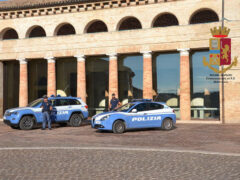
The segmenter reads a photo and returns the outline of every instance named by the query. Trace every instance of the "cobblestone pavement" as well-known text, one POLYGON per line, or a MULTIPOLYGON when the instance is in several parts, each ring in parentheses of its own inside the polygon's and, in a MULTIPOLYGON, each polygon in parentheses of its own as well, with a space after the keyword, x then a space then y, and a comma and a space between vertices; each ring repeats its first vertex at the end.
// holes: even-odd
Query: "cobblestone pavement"
POLYGON ((218 125, 196 124, 178 124, 176 129, 169 131, 163 131, 158 129, 138 130, 132 130, 120 135, 116 135, 109 132, 99 132, 87 125, 82 126, 78 128, 55 126, 52 131, 47 130, 43 131, 38 128, 30 131, 24 131, 12 129, 0 122, 0 180, 31 179, 110 179, 176 179, 180 180, 191 179, 208 180, 206 179, 240 180, 240 125, 218 125))
POLYGON ((26 179, 32 180, 39 179, 55 179, 59 180, 64 179, 110 179, 110 180, 114 179, 118 180, 127 179, 131 180, 136 179, 153 179, 162 180, 166 179, 179 180, 191 179, 198 180, 216 179, 223 180, 239 180, 240 174, 239 168, 240 166, 240 156, 236 157, 216 155, 209 155, 186 153, 162 152, 148 152, 112 150, 20 150, 11 150, 6 152, 1 150, 0 154, 2 167, 0 169, 0 177, 5 180, 26 179))

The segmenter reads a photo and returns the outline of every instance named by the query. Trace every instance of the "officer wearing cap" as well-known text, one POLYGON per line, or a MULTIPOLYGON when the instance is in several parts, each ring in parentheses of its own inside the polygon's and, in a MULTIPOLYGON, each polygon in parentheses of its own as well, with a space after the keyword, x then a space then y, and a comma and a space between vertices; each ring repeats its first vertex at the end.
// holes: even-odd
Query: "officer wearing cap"
POLYGON ((43 117, 42 130, 45 130, 46 124, 46 120, 48 123, 48 129, 51 130, 51 123, 50 114, 52 110, 52 106, 50 102, 49 103, 48 98, 45 94, 43 97, 43 101, 41 106, 43 115, 43 117))
POLYGON ((118 100, 115 96, 115 93, 113 93, 112 96, 112 98, 109 105, 109 110, 111 111, 119 107, 120 105, 121 107, 121 104, 119 100, 119 98, 118 100))

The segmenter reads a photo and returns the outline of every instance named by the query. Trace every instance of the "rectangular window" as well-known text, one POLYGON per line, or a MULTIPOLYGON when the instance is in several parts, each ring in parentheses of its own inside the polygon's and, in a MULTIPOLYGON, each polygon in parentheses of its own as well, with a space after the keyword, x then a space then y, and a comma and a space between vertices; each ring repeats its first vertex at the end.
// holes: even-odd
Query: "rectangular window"
POLYGON ((155 53, 153 56, 153 65, 152 63, 153 71, 153 85, 154 93, 153 95, 156 101, 160 102, 164 102, 167 105, 175 109, 175 112, 178 119, 180 116, 180 107, 179 109, 180 103, 180 54, 177 52, 169 52, 167 53, 155 53))
POLYGON ((86 70, 87 90, 87 103, 89 107, 89 112, 90 116, 103 112, 108 110, 108 99, 109 73, 109 58, 105 56, 94 56, 92 57, 87 57, 86 62, 86 70))
POLYGON ((71 96, 76 97, 77 95, 77 60, 74 58, 60 58, 56 60, 56 80, 57 94, 59 94, 62 96, 71 96))
POLYGON ((139 54, 135 54, 137 55, 120 55, 118 61, 118 71, 119 91, 119 98, 122 103, 122 104, 126 104, 130 99, 141 99, 143 96, 143 56, 139 54))
POLYGON ((47 61, 44 59, 41 59, 37 60, 30 60, 28 63, 28 96, 29 102, 31 102, 38 98, 40 98, 44 95, 47 94, 47 61))
POLYGON ((209 118, 214 119, 219 119, 219 83, 214 83, 214 81, 208 80, 207 81, 207 77, 211 76, 211 74, 216 74, 212 70, 207 67, 206 68, 203 64, 203 59, 204 55, 208 60, 209 58, 209 51, 196 51, 192 53, 190 62, 191 68, 191 117, 194 119, 205 119, 209 118))

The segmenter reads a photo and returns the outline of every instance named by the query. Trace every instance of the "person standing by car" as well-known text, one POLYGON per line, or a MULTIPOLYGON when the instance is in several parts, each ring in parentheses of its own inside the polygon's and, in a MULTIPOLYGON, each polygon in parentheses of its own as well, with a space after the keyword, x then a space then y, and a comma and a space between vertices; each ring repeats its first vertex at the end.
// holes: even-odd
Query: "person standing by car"
POLYGON ((118 100, 115 96, 115 93, 113 93, 112 96, 112 98, 109 105, 109 110, 111 111, 119 107, 120 105, 121 107, 121 104, 119 100, 119 98, 118 100))
POLYGON ((52 106, 50 102, 49 103, 48 98, 45 94, 43 97, 43 101, 41 106, 43 115, 43 117, 42 130, 45 130, 46 124, 46 120, 48 123, 48 129, 51 130, 51 123, 50 114, 52 110, 52 106))

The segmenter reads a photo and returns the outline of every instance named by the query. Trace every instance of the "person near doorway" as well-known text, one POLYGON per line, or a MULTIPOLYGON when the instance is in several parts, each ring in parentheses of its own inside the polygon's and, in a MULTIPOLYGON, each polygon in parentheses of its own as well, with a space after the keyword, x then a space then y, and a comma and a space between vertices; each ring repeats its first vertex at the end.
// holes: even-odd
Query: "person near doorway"
POLYGON ((51 120, 50 116, 52 109, 51 101, 50 103, 48 100, 48 98, 45 94, 43 97, 43 101, 41 106, 43 115, 42 130, 45 130, 46 126, 46 122, 48 122, 48 129, 51 130, 51 120))
POLYGON ((112 96, 112 98, 109 105, 109 110, 111 111, 121 106, 121 104, 119 100, 119 99, 116 98, 115 93, 113 93, 112 96))

